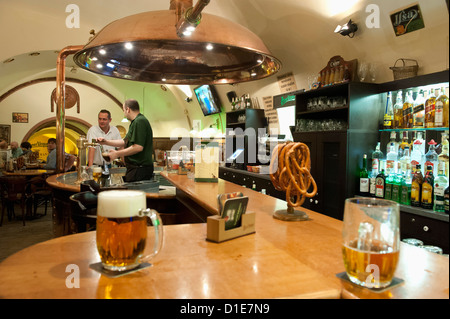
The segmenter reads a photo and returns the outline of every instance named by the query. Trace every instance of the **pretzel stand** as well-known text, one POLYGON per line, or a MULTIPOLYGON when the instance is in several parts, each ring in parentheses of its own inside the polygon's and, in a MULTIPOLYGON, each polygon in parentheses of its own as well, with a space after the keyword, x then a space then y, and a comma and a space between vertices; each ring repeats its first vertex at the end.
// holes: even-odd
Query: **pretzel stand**
POLYGON ((285 221, 301 221, 310 219, 304 211, 294 209, 303 204, 306 198, 312 198, 317 192, 317 185, 310 173, 310 150, 305 144, 297 142, 288 142, 278 145, 274 148, 270 165, 270 177, 275 189, 286 192, 287 209, 275 211, 273 217, 285 221), (312 185, 312 192, 308 191, 312 185))

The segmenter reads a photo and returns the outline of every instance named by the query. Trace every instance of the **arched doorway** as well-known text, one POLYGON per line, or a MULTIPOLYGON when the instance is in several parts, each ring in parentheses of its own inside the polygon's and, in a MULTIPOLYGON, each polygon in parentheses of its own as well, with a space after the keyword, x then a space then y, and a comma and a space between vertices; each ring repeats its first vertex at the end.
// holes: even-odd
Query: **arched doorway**
MULTIPOLYGON (((52 137, 56 137, 56 118, 50 118, 38 123, 30 129, 24 137, 22 141, 28 141, 32 146, 32 151, 39 151, 39 159, 46 160, 48 155, 47 146, 47 140, 52 137)), ((72 117, 67 117, 65 125, 65 152, 74 155, 78 155, 78 151, 76 142, 80 135, 86 135, 91 125, 85 121, 72 117)))

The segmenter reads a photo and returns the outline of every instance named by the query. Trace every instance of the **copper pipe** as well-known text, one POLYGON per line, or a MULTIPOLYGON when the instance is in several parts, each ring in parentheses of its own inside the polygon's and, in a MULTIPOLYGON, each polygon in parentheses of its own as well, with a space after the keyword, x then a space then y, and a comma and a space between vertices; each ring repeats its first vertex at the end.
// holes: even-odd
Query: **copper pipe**
POLYGON ((74 54, 84 48, 81 44, 78 46, 69 46, 65 48, 60 51, 57 58, 56 91, 56 99, 57 103, 56 116, 56 150, 57 154, 56 161, 56 173, 63 173, 65 170, 64 141, 65 135, 65 66, 66 59, 70 54, 74 54))
POLYGON ((201 13, 204 8, 209 4, 210 0, 198 0, 196 4, 190 13, 190 17, 189 18, 193 20, 197 20, 198 17, 201 13))
POLYGON ((193 6, 193 0, 171 0, 169 10, 175 10, 175 14, 176 18, 175 24, 179 21, 185 11, 189 8, 193 6))

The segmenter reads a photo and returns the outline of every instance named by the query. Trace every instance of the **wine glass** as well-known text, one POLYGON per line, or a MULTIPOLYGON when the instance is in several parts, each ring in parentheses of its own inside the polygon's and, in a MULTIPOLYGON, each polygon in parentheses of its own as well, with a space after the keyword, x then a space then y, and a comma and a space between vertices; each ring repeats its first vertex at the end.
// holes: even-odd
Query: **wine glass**
POLYGON ((368 64, 365 62, 361 62, 358 68, 358 75, 361 82, 363 82, 367 76, 368 70, 368 64))

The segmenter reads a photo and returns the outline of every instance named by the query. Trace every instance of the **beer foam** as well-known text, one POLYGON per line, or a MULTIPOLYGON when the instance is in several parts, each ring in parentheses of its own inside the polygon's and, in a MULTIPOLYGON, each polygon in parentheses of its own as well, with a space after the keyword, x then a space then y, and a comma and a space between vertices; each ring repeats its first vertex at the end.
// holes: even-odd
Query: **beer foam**
POLYGON ((100 216, 112 218, 122 218, 136 216, 138 215, 140 209, 146 209, 146 197, 145 193, 141 191, 129 190, 112 190, 108 191, 99 192, 98 196, 97 215, 100 216))

